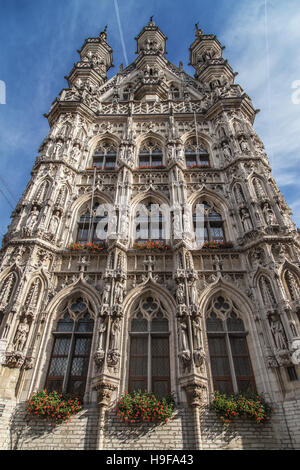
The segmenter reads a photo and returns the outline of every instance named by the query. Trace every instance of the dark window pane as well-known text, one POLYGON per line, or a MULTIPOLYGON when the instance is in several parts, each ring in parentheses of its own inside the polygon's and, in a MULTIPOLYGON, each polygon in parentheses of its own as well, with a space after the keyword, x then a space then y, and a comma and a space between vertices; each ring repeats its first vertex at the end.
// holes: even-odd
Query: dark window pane
POLYGON ((91 315, 87 314, 83 316, 85 317, 80 318, 76 325, 76 331, 81 332, 92 332, 93 330, 94 324, 94 320, 89 316, 91 315))
POLYGON ((68 355, 70 344, 71 338, 56 338, 53 353, 53 355, 68 355))
POLYGON ((169 327, 168 324, 168 320, 164 318, 157 318, 157 317, 153 319, 151 323, 151 331, 168 331, 169 327))
POLYGON ((211 314, 210 317, 207 318, 206 323, 207 331, 223 331, 223 323, 215 314, 211 314))
POLYGON ((152 375, 158 377, 168 377, 169 375, 169 358, 167 357, 153 357, 152 360, 152 375))
POLYGON ((87 309, 86 304, 84 303, 82 298, 78 298, 76 302, 75 302, 71 305, 71 309, 74 314, 77 315, 80 313, 81 313, 87 309))
POLYGON ((53 380, 49 379, 46 385, 46 388, 49 393, 50 392, 55 391, 60 392, 62 391, 63 379, 57 379, 53 380))
POLYGON ((253 392, 255 391, 253 383, 250 379, 246 379, 248 380, 237 380, 238 388, 240 392, 245 393, 249 392, 253 392))
POLYGON ((88 229, 88 225, 85 229, 85 227, 79 227, 78 231, 77 240, 80 241, 84 241, 88 239, 88 234, 89 230, 88 229))
POLYGON ((161 397, 166 396, 169 392, 169 381, 155 380, 153 382, 153 391, 156 396, 157 397, 161 397))
POLYGON ((130 370, 131 376, 147 376, 147 366, 148 360, 147 362, 147 357, 131 357, 131 361, 130 366, 131 366, 130 370))
POLYGON ((147 391, 147 385, 146 380, 132 380, 131 384, 130 391, 137 391, 141 390, 142 392, 147 391))
POLYGON ((71 380, 69 381, 68 390, 67 389, 68 393, 69 393, 81 396, 84 394, 85 386, 85 380, 83 379, 81 380, 71 380))
POLYGON ((234 365, 236 376, 246 376, 246 377, 251 375, 251 370, 249 361, 248 357, 233 357, 234 365))
POLYGON ((194 166, 197 164, 197 161, 195 156, 186 156, 186 163, 187 167, 194 166))
POLYGON ((239 318, 233 313, 232 312, 230 316, 227 320, 227 327, 228 331, 244 331, 244 326, 243 321, 239 318))
POLYGON ((245 337, 239 337, 231 336, 230 339, 231 348, 233 356, 234 355, 248 355, 248 351, 246 339, 245 337))
POLYGON ((228 380, 215 380, 215 390, 217 390, 222 394, 226 394, 228 395, 232 393, 232 386, 230 381, 228 380))
POLYGON ((143 355, 148 353, 148 341, 147 337, 135 338, 133 337, 131 340, 131 354, 134 355, 143 355))
POLYGON ((211 355, 227 355, 227 350, 226 346, 225 339, 222 335, 221 337, 210 337, 208 338, 209 350, 211 355))
POLYGON ((167 355, 168 357, 169 349, 169 344, 168 346, 169 341, 168 338, 158 338, 152 337, 152 354, 155 355, 167 355))
POLYGON ((218 226, 211 226, 210 229, 211 235, 211 239, 214 240, 219 241, 223 241, 224 237, 223 230, 221 226, 217 227, 218 226))
POLYGON ((147 331, 147 327, 148 323, 146 319, 140 318, 136 318, 131 321, 131 331, 136 332, 143 332, 147 331))
POLYGON ((212 375, 215 376, 230 376, 230 369, 228 359, 227 357, 211 357, 211 363, 212 375))
POLYGON ((56 331, 61 332, 70 332, 73 330, 73 326, 74 322, 73 321, 67 313, 63 318, 64 319, 59 320, 58 324, 57 325, 56 331))
POLYGON ((67 357, 60 357, 58 358, 52 358, 49 374, 49 376, 64 376, 67 366, 67 357))
POLYGON ((77 355, 89 355, 91 344, 91 338, 77 338, 75 342, 75 347, 74 354, 77 355))
POLYGON ((89 357, 74 357, 72 361, 71 371, 70 375, 73 376, 86 376, 88 371, 89 357))

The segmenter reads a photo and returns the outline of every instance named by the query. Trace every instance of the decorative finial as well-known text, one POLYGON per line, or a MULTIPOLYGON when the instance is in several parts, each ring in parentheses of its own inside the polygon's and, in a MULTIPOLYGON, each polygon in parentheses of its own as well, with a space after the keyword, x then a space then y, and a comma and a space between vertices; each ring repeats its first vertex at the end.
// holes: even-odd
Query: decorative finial
POLYGON ((197 37, 198 37, 202 35, 203 33, 204 32, 200 29, 199 28, 199 23, 198 21, 195 25, 195 30, 196 28, 195 35, 197 37))
POLYGON ((154 16, 153 14, 150 18, 148 25, 154 25, 153 16, 154 16))
POLYGON ((104 41, 107 37, 107 31, 106 33, 108 25, 107 24, 102 32, 101 32, 99 36, 100 36, 100 39, 104 39, 104 41))

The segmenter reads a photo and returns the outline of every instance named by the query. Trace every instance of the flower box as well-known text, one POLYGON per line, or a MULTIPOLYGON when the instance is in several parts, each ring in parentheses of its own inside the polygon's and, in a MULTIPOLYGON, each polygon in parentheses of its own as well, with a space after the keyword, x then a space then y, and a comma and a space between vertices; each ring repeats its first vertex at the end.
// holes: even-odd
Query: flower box
POLYGON ((131 393, 125 392, 123 396, 119 400, 116 405, 115 410, 117 415, 120 420, 128 424, 139 423, 137 422, 154 423, 158 424, 161 423, 166 423, 173 415, 176 410, 174 399, 171 394, 165 397, 157 398, 153 393, 142 392, 139 390, 131 393))
POLYGON ((57 391, 47 392, 47 390, 43 390, 35 393, 26 401, 27 411, 27 416, 40 418, 46 421, 51 421, 53 426, 60 423, 70 421, 71 416, 79 412, 82 408, 81 401, 78 397, 72 396, 64 395, 57 391))
POLYGON ((163 165, 155 165, 157 166, 153 165, 155 166, 151 165, 151 166, 149 165, 147 166, 140 166, 136 168, 139 169, 165 169, 165 166, 163 165))
POLYGON ((142 250, 154 250, 164 252, 169 250, 170 249, 169 245, 165 245, 164 243, 157 241, 145 241, 141 242, 136 242, 133 244, 133 248, 135 249, 142 250))
POLYGON ((69 245, 69 249, 72 251, 77 251, 77 252, 81 251, 86 250, 93 253, 99 253, 106 249, 106 247, 104 243, 86 242, 87 243, 79 242, 74 242, 69 245))
POLYGON ((249 419, 260 425, 264 425, 270 418, 273 409, 267 404, 263 398, 256 394, 245 394, 240 393, 237 395, 230 395, 230 396, 216 392, 213 400, 211 403, 210 408, 218 414, 220 419, 225 425, 229 425, 234 418, 249 419))
POLYGON ((231 242, 207 241, 202 244, 201 249, 212 249, 227 248, 231 248, 233 247, 233 243, 231 242))

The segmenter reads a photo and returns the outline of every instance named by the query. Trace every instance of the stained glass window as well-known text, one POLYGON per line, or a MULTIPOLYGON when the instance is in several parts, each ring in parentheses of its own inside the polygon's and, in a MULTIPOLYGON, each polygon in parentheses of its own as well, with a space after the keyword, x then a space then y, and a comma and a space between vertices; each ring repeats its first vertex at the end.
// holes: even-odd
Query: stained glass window
POLYGON ((74 393, 80 395, 84 394, 88 370, 94 321, 90 314, 88 303, 84 302, 82 298, 77 298, 75 302, 69 302, 64 314, 59 320, 53 333, 54 341, 48 372, 46 383, 46 389, 49 391, 56 390, 61 392, 74 393))
POLYGON ((212 308, 206 321, 206 325, 208 342, 212 376, 215 390, 228 394, 233 393, 251 391, 255 391, 255 383, 247 344, 246 333, 243 321, 238 316, 235 311, 236 306, 232 303, 220 296, 216 300, 212 302, 212 308))
POLYGON ((130 323, 130 359, 129 382, 129 390, 153 391, 158 396, 163 396, 170 392, 170 372, 169 349, 169 326, 168 319, 164 316, 160 302, 149 296, 140 303, 141 311, 138 311, 130 323))

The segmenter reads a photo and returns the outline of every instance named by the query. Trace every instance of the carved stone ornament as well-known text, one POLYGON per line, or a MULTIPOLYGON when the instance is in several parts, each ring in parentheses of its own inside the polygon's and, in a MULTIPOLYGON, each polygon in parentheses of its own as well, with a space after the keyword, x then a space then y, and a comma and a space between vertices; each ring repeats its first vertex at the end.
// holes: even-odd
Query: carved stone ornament
POLYGON ((25 356, 22 352, 16 351, 18 352, 10 352, 6 353, 6 356, 5 365, 10 368, 20 368, 23 366, 25 358, 25 356))
POLYGON ((197 407, 204 406, 207 401, 207 388, 203 383, 194 381, 196 382, 194 382, 186 385, 184 388, 186 392, 187 396, 188 403, 190 406, 197 407))
POLYGON ((194 351, 194 362, 196 366, 197 367, 201 368, 204 364, 205 362, 206 356, 205 352, 203 348, 201 348, 194 351))
POLYGON ((104 362, 105 354, 104 350, 100 349, 98 349, 94 354, 94 359, 97 369, 97 370, 101 370, 103 366, 104 362))
POLYGON ((114 384, 109 382, 102 382, 104 383, 96 384, 94 388, 96 389, 97 393, 97 401, 99 406, 102 407, 107 407, 110 405, 113 392, 117 389, 117 385, 114 384))
POLYGON ((108 367, 114 367, 117 365, 118 365, 120 359, 120 355, 119 351, 115 349, 116 350, 109 350, 108 352, 107 359, 107 363, 108 367))

